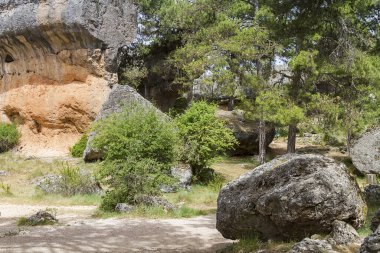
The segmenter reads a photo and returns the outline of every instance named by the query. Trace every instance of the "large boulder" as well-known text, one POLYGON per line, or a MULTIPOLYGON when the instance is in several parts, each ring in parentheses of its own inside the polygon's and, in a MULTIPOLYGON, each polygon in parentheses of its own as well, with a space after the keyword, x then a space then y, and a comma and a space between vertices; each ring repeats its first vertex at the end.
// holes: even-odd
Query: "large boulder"
POLYGON ((352 159, 353 163, 358 170, 363 174, 380 174, 380 127, 377 127, 366 133, 362 135, 360 139, 357 140, 352 149, 351 154, 352 159))
MULTIPOLYGON (((238 144, 232 152, 233 155, 251 155, 258 154, 259 146, 259 124, 257 121, 253 121, 245 119, 243 115, 238 111, 231 111, 217 110, 217 116, 222 119, 226 121, 227 125, 233 132, 238 142, 238 144)), ((266 128, 266 142, 265 146, 268 147, 273 140, 275 136, 275 128, 269 124, 266 128)))
POLYGON ((137 16, 136 7, 128 0, 98 0, 94 1, 76 0, 0 0, 0 122, 15 122, 21 132, 21 139, 18 150, 26 155, 41 156, 52 156, 69 154, 69 148, 73 146, 95 119, 113 86, 118 83, 118 62, 119 56, 125 46, 131 44, 136 37, 137 24, 136 20, 137 16))
POLYGON ((335 220, 345 221, 356 228, 360 227, 364 222, 366 206, 361 196, 360 191, 357 185, 347 172, 347 168, 342 164, 338 164, 333 160, 320 155, 308 154, 299 155, 295 154, 280 157, 258 167, 222 188, 218 198, 217 219, 217 228, 225 238, 235 239, 258 235, 264 239, 284 240, 291 239, 301 239, 309 235, 321 233, 328 233, 332 231, 332 225, 335 220))

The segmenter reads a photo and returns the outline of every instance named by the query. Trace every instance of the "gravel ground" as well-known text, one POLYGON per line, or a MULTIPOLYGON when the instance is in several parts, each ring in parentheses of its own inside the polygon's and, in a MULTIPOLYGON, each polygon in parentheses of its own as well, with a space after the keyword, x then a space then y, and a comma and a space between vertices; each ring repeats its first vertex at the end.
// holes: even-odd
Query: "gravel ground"
POLYGON ((187 219, 162 219, 158 220, 150 219, 92 219, 88 218, 95 207, 53 207, 58 209, 60 225, 28 228, 20 230, 16 225, 17 217, 28 215, 40 209, 44 209, 47 207, 36 206, 0 205, 0 252, 15 253, 45 253, 78 252, 214 252, 227 246, 233 242, 223 238, 215 228, 215 216, 205 216, 187 219))

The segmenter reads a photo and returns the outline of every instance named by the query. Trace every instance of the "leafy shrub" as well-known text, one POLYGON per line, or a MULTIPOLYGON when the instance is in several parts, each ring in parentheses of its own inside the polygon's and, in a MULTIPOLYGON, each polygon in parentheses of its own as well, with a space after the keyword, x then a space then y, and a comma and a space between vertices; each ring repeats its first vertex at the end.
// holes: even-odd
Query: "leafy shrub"
POLYGON ((87 144, 88 138, 87 134, 84 134, 76 144, 72 147, 70 151, 72 156, 78 158, 82 157, 87 144))
POLYGON ((176 159, 178 152, 178 132, 175 125, 167 116, 153 108, 149 108, 145 106, 136 103, 125 107, 122 112, 111 115, 107 118, 97 123, 93 130, 97 133, 92 143, 95 148, 104 151, 105 155, 105 160, 122 160, 128 157, 133 157, 137 159, 144 159, 146 158, 154 160, 161 164, 171 165, 176 159))
POLYGON ((105 153, 105 159, 98 173, 100 179, 110 189, 102 199, 101 209, 108 211, 112 211, 117 203, 123 203, 136 204, 136 197, 141 194, 154 195, 159 195, 159 185, 171 183, 169 178, 170 166, 176 161, 178 154, 178 145, 179 141, 177 128, 173 122, 165 115, 159 113, 156 109, 144 107, 143 105, 132 104, 124 108, 122 112, 111 115, 97 124, 94 129, 97 133, 93 141, 93 146, 105 153))
POLYGON ((165 172, 164 166, 151 159, 144 159, 136 160, 134 157, 123 160, 118 160, 105 162, 99 173, 99 176, 107 186, 110 186, 111 188, 102 199, 101 210, 113 211, 117 203, 139 204, 137 202, 138 197, 142 195, 159 195, 160 193, 159 189, 161 184, 171 184, 171 178, 165 172))
POLYGON ((201 175, 203 170, 210 166, 214 159, 218 156, 223 154, 230 149, 232 149, 237 142, 231 130, 225 126, 225 122, 216 116, 216 106, 203 102, 195 102, 182 114, 175 119, 180 130, 180 134, 184 139, 184 149, 182 155, 182 159, 187 163, 191 165, 195 176, 201 175))
POLYGON ((20 137, 20 135, 15 125, 13 124, 0 123, 0 152, 4 152, 9 150, 11 149, 18 144, 20 137))

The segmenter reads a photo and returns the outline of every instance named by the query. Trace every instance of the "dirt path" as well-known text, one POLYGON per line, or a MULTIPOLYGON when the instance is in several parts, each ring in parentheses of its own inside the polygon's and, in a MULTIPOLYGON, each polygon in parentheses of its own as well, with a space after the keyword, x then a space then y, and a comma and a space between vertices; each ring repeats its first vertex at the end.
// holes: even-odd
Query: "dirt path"
POLYGON ((146 219, 89 219, 89 214, 93 211, 93 207, 57 207, 61 225, 29 228, 20 231, 16 224, 17 217, 29 214, 42 208, 37 206, 0 205, 0 211, 2 215, 0 219, 0 252, 15 253, 38 253, 85 252, 214 252, 227 246, 231 241, 224 239, 215 228, 215 215, 185 219, 164 219, 160 220, 146 219))

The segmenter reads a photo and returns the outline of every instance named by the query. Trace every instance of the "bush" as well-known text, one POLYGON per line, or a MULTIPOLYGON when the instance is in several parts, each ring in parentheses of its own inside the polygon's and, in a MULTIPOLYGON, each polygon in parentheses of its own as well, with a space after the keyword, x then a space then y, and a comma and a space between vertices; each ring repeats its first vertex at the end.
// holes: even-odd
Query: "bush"
POLYGON ((143 159, 137 160, 134 158, 128 158, 124 160, 118 160, 105 162, 99 173, 99 178, 103 179, 104 183, 111 188, 102 199, 101 210, 113 211, 117 203, 139 204, 137 202, 138 197, 142 195, 160 195, 160 185, 165 184, 173 184, 172 180, 169 176, 164 166, 151 159, 143 159))
POLYGON ((180 134, 184 139, 184 149, 182 155, 182 160, 191 165, 195 176, 201 175, 204 169, 208 168, 217 156, 225 154, 230 149, 232 149, 237 142, 233 134, 232 130, 226 127, 224 121, 216 117, 216 106, 203 102, 195 102, 181 115, 175 119, 180 130, 180 134))
POLYGON ((0 123, 0 152, 4 152, 9 150, 16 146, 18 144, 20 137, 20 135, 15 125, 13 124, 0 123))
POLYGON ((82 157, 87 144, 88 138, 88 137, 85 133, 80 139, 71 149, 71 154, 73 157, 80 158, 82 157))
POLYGON ((151 195, 158 195, 160 184, 171 184, 169 175, 171 165, 177 160, 179 139, 177 129, 175 125, 166 115, 159 113, 156 109, 144 107, 143 105, 133 104, 124 108, 122 112, 111 115, 97 124, 94 129, 97 133, 93 141, 93 146, 105 153, 105 159, 99 171, 99 178, 110 189, 102 199, 101 209, 108 211, 113 211, 116 203, 123 203, 136 204, 136 198, 140 195, 144 194, 151 195))
POLYGON ((107 118, 97 123, 93 130, 97 133, 92 143, 96 149, 101 150, 105 153, 105 160, 121 160, 132 157, 138 160, 148 158, 156 161, 161 164, 171 165, 177 159, 178 151, 177 145, 179 141, 178 132, 174 123, 164 114, 159 112, 154 108, 150 108, 137 104, 132 104, 124 108, 122 112, 111 115, 107 118))

